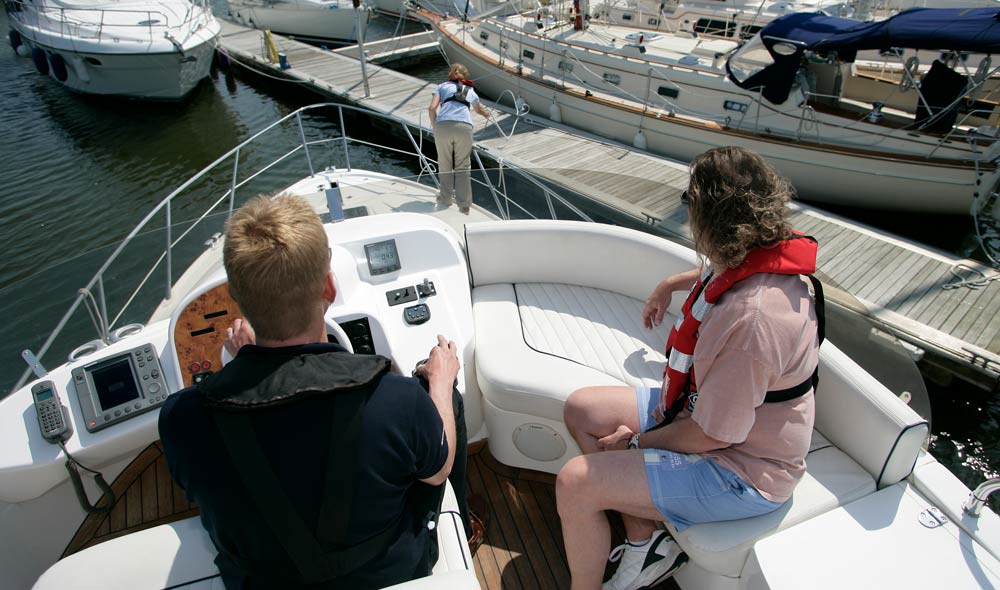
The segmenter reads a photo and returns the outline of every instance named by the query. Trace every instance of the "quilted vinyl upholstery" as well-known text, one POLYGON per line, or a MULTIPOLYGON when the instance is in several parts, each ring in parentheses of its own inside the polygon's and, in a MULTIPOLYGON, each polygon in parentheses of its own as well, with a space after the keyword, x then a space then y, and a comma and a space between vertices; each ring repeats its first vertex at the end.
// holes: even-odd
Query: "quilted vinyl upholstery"
POLYGON ((665 363, 664 348, 672 318, 668 316, 659 328, 647 331, 642 324, 643 302, 627 296, 600 289, 549 283, 522 283, 514 285, 524 338, 527 345, 538 352, 555 356, 586 366, 634 387, 659 387, 665 363))

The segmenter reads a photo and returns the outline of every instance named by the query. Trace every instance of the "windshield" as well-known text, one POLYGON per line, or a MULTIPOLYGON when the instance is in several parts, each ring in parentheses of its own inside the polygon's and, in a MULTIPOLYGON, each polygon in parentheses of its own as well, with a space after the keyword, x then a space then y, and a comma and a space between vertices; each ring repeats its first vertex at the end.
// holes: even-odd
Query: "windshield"
POLYGON ((737 83, 742 83, 769 66, 774 64, 774 59, 758 33, 735 52, 728 62, 729 73, 737 83))

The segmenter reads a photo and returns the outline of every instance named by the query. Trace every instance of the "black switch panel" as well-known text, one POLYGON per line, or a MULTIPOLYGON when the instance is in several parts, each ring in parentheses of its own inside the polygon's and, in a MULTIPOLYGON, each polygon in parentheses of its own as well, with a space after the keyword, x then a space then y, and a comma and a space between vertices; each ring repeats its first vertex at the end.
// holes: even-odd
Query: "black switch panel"
POLYGON ((368 319, 363 317, 359 319, 340 323, 341 327, 347 335, 350 340, 355 353, 360 354, 376 354, 372 340, 372 335, 368 319))
POLYGON ((428 306, 425 304, 419 304, 404 309, 404 319, 408 325, 418 325, 427 322, 430 318, 430 312, 428 306))
POLYGON ((392 306, 417 300, 417 294, 415 290, 412 286, 407 286, 407 287, 386 292, 386 295, 389 305, 392 306))

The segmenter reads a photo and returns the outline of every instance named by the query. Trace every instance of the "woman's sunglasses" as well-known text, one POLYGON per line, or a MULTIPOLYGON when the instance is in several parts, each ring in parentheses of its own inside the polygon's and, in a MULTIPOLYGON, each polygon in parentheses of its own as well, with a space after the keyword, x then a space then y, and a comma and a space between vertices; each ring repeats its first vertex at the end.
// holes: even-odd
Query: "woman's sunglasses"
POLYGON ((680 197, 680 201, 682 205, 689 206, 690 204, 690 200, 688 196, 688 191, 686 190, 684 191, 683 191, 680 197))

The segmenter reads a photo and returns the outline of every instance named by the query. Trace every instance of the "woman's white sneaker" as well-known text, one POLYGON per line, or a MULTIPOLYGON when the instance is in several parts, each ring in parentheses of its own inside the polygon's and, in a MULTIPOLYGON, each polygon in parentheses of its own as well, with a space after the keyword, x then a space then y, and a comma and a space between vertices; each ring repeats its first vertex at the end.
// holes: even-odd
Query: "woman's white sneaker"
POLYGON ((658 530, 644 543, 635 546, 627 541, 613 550, 609 558, 610 562, 620 561, 619 567, 610 580, 603 584, 602 590, 637 590, 650 587, 666 579, 689 560, 677 543, 666 531, 658 530))

